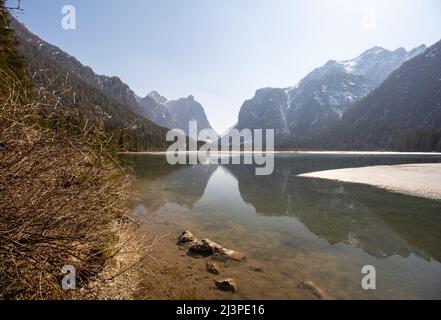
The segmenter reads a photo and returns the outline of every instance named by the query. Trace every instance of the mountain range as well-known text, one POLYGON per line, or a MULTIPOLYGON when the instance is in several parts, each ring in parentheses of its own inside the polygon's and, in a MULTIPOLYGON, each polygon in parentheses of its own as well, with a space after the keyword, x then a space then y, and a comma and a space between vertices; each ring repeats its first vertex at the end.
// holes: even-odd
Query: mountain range
MULTIPOLYGON (((401 48, 394 51, 390 51, 379 47, 375 47, 364 52, 354 59, 342 61, 330 60, 324 65, 314 70, 293 87, 287 88, 266 88, 257 90, 255 96, 243 104, 239 113, 238 121, 234 128, 241 129, 247 128, 254 129, 260 128, 275 130, 276 144, 279 148, 306 148, 323 147, 316 139, 326 137, 326 132, 331 129, 335 132, 335 125, 341 121, 352 106, 366 97, 382 84, 391 74, 405 63, 412 60, 426 51, 426 46, 422 45, 410 51, 401 48)), ((345 122, 349 128, 351 123, 345 122)), ((328 148, 333 146, 329 143, 328 148)))
POLYGON ((138 97, 132 89, 119 78, 96 74, 90 67, 84 65, 75 58, 57 47, 45 42, 16 20, 12 19, 11 26, 14 30, 19 52, 23 56, 30 71, 41 84, 50 81, 61 86, 56 79, 61 79, 62 75, 66 75, 67 83, 62 84, 70 86, 69 91, 75 91, 75 102, 71 101, 73 96, 63 96, 67 104, 80 104, 83 109, 81 113, 85 118, 101 118, 99 122, 110 128, 115 135, 119 136, 118 140, 127 140, 132 142, 126 144, 127 149, 138 150, 157 149, 156 145, 162 150, 166 144, 165 136, 167 129, 178 128, 188 133, 188 121, 193 120, 197 121, 199 129, 212 128, 201 104, 196 101, 192 95, 173 101, 169 101, 154 90, 143 98, 138 97), (148 131, 149 137, 132 131, 148 131), (155 140, 154 146, 150 143, 155 140), (86 111, 92 114, 86 115, 86 111), (104 117, 97 114, 101 113, 104 117))
POLYGON ((94 73, 92 69, 81 64, 78 60, 54 46, 44 41, 34 34, 26 27, 12 17, 10 25, 14 32, 18 52, 23 58, 29 73, 32 77, 36 88, 43 87, 57 95, 61 106, 69 109, 74 121, 80 123, 89 123, 102 130, 112 137, 120 149, 130 151, 155 150, 164 150, 168 145, 165 138, 167 130, 157 125, 144 117, 140 116, 142 109, 133 98, 133 92, 117 77, 100 76, 94 73))
POLYGON ((403 151, 441 151, 441 40, 420 54, 406 62, 389 75, 385 81, 367 96, 351 105, 341 120, 336 123, 313 143, 318 147, 348 149, 371 150, 383 149, 403 151))
POLYGON ((137 97, 140 106, 143 107, 143 113, 146 117, 162 127, 173 129, 176 128, 183 130, 188 136, 189 121, 196 121, 198 125, 198 130, 209 129, 213 129, 205 113, 203 106, 195 100, 194 96, 190 95, 186 98, 181 98, 177 100, 169 100, 156 91, 151 91, 146 97, 142 98, 137 97))
MULTIPOLYGON (((354 59, 339 61, 331 60, 311 72, 292 88, 265 88, 257 90, 254 97, 244 102, 240 110, 237 122, 232 128, 243 129, 275 129, 276 149, 388 150, 413 151, 426 151, 441 150, 441 67, 440 41, 429 48, 423 45, 409 51, 402 48, 392 51, 379 47, 369 49, 354 59)), ((212 128, 203 107, 192 95, 175 100, 169 100, 156 91, 152 91, 145 97, 139 97, 120 78, 98 75, 91 69, 60 49, 42 40, 14 19, 11 24, 19 44, 18 48, 35 80, 46 85, 52 85, 61 95, 65 105, 77 108, 79 115, 94 122, 116 137, 122 149, 134 151, 164 149, 166 145, 165 136, 168 128, 180 128, 188 135, 188 123, 192 120, 197 121, 199 130, 212 128)))

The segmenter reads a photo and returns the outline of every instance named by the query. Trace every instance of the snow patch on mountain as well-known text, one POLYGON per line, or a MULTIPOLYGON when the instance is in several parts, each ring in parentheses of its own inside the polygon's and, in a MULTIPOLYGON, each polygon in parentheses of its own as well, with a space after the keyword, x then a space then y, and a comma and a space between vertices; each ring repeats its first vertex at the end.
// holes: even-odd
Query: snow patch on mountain
MULTIPOLYGON (((422 45, 408 52, 403 48, 390 51, 380 47, 375 47, 367 50, 354 59, 340 61, 330 60, 324 65, 315 69, 295 85, 289 88, 282 89, 274 88, 266 88, 257 90, 255 95, 252 99, 245 101, 239 114, 237 128, 275 128, 276 139, 300 139, 311 136, 327 127, 331 121, 341 119, 350 105, 366 96, 382 83, 389 75, 407 61, 426 50, 426 46, 422 45)), ((431 55, 435 55, 439 52, 432 52, 431 55)))

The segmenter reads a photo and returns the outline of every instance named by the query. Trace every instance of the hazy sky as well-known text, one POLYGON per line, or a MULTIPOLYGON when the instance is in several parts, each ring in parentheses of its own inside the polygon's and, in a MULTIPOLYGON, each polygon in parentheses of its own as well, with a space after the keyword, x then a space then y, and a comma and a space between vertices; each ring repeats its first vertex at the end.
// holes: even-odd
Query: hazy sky
MULTIPOLYGON (((204 106, 209 119, 214 128, 221 132, 235 123, 242 103, 253 96, 256 89, 264 87, 285 87, 292 86, 313 69, 332 59, 340 60, 355 57, 363 51, 376 45, 391 49, 402 47, 409 49, 424 43, 430 45, 441 39, 441 0, 435 0, 275 0, 37 0, 22 0, 24 14, 19 14, 19 19, 27 24, 34 33, 71 54, 100 74, 118 76, 142 97, 152 90, 157 90, 169 99, 174 99, 192 94, 204 106), (61 27, 62 7, 69 4, 76 8, 77 29, 68 31, 61 27)), ((10 6, 16 1, 8 0, 10 6)))

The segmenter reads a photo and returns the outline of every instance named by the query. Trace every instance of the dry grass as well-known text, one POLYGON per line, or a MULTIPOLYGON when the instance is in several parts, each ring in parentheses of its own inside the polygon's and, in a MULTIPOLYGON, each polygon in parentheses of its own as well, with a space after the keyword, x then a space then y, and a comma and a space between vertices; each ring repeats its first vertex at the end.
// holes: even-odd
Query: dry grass
POLYGON ((0 97, 0 298, 13 299, 130 298, 130 292, 126 291, 128 273, 138 261, 140 246, 132 241, 133 226, 127 217, 131 181, 108 151, 111 147, 110 140, 93 127, 86 124, 80 126, 66 121, 71 113, 60 105, 60 92, 54 92, 47 88, 41 88, 30 98, 23 85, 8 72, 0 71, 1 87, 9 88, 0 97), (62 269, 66 264, 75 266, 79 290, 65 291, 61 289, 62 269))

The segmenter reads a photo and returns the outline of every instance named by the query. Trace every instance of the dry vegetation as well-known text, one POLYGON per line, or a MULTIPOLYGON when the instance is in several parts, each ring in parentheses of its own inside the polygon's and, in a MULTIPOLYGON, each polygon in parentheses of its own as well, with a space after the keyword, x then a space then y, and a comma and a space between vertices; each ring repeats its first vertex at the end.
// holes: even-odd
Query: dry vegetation
POLYGON ((79 124, 69 120, 69 111, 59 105, 61 92, 52 90, 50 86, 29 92, 27 84, 17 78, 14 73, 1 69, 0 74, 0 85, 3 89, 0 96, 0 298, 13 299, 132 298, 127 286, 134 288, 133 279, 128 276, 138 262, 140 256, 139 245, 132 240, 133 224, 127 216, 131 180, 110 154, 111 142, 95 128, 85 123, 79 124), (75 265, 78 290, 64 291, 61 287, 62 269, 65 265, 75 265))

